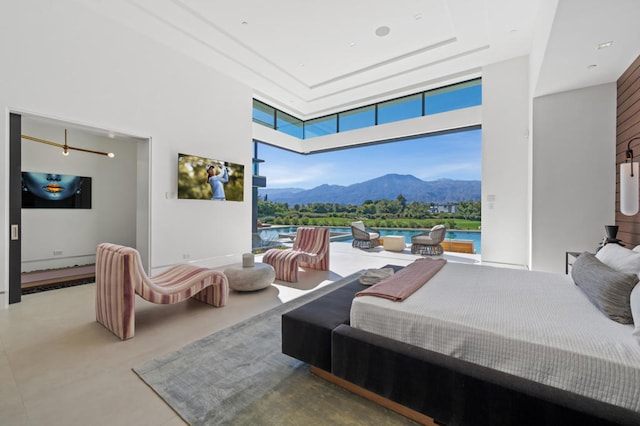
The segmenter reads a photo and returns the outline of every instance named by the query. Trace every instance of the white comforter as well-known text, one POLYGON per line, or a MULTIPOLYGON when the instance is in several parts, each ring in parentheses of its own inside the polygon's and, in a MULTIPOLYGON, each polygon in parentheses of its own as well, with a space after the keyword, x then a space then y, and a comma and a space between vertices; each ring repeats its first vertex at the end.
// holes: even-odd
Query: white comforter
POLYGON ((454 263, 449 262, 434 278, 402 303, 371 296, 355 297, 351 312, 351 326, 529 379, 621 406, 640 412, 640 343, 632 336, 633 326, 620 324, 609 319, 594 307, 568 276, 548 273, 454 263))

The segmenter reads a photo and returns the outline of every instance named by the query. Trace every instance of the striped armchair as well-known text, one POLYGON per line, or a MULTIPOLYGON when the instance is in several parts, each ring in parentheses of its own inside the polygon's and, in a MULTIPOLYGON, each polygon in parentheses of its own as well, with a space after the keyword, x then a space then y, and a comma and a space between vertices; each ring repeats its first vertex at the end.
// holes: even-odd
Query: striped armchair
POLYGON ((96 320, 122 340, 132 338, 135 333, 135 294, 153 303, 162 304, 178 303, 191 297, 216 307, 223 307, 228 300, 229 289, 226 277, 223 273, 209 269, 186 264, 177 265, 153 277, 148 277, 144 271, 138 251, 133 248, 107 243, 98 244, 96 255, 96 320))
POLYGON ((264 255, 262 261, 272 265, 276 273, 276 279, 291 282, 298 282, 298 267, 309 268, 323 270, 329 270, 329 261, 330 231, 328 228, 312 227, 299 227, 297 231, 293 247, 285 250, 273 249, 268 250, 264 255))

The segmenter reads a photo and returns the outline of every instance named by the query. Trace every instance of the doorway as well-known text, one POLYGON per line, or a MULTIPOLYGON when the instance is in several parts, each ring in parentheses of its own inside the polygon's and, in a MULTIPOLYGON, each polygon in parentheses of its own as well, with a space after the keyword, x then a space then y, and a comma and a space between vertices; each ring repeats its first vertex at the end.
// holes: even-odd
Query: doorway
POLYGON ((95 262, 95 246, 100 242, 111 242, 136 247, 140 253, 145 269, 149 270, 150 258, 150 139, 62 120, 30 114, 11 113, 10 130, 10 223, 18 225, 19 238, 9 244, 9 303, 20 302, 22 293, 20 281, 22 271, 41 268, 54 269, 60 266, 95 262), (92 181, 92 206, 90 210, 56 209, 22 209, 22 171, 46 173, 66 173, 67 169, 72 174, 87 177, 92 181), (59 148, 36 143, 20 137, 27 132, 34 133, 28 135, 61 143, 67 129, 69 136, 69 145, 92 149, 99 145, 111 147, 117 156, 113 159, 88 153, 74 151, 67 157, 62 156, 59 148), (124 179, 120 174, 126 175, 127 181, 112 185, 114 177, 124 179))

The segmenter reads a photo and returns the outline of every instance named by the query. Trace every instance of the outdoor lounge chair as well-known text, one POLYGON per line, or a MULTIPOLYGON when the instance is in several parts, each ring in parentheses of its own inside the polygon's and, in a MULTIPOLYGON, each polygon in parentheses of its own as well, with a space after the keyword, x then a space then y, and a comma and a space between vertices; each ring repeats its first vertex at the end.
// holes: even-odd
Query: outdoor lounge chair
POLYGON ((106 243, 97 246, 96 261, 96 320, 122 340, 132 338, 135 333, 135 298, 136 294, 148 301, 159 304, 171 304, 180 302, 189 298, 193 298, 216 307, 221 307, 226 304, 229 292, 227 277, 222 272, 187 264, 176 265, 153 277, 148 277, 143 269, 139 253, 135 248, 106 243))
POLYGON ((276 275, 276 279, 291 282, 298 282, 298 267, 309 268, 323 270, 329 270, 329 258, 330 232, 329 228, 311 227, 299 227, 297 231, 294 243, 292 248, 283 250, 277 249, 270 249, 264 254, 262 262, 273 265, 276 275))
POLYGON ((351 222, 351 230, 353 237, 352 247, 357 248, 364 249, 368 249, 376 247, 380 245, 380 233, 372 229, 366 227, 362 221, 351 222))
POLYGON ((444 250, 441 244, 444 240, 446 233, 446 227, 443 225, 435 225, 430 231, 416 235, 414 235, 411 239, 412 244, 411 249, 412 254, 417 254, 435 256, 443 254, 444 250))

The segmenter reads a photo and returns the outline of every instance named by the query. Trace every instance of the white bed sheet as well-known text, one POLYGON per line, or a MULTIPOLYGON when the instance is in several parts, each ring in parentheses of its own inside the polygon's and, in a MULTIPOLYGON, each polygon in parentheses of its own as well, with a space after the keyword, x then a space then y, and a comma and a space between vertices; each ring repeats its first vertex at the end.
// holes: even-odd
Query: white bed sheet
POLYGON ((396 302, 373 296, 355 297, 351 312, 351 326, 498 370, 621 406, 640 412, 640 343, 632 336, 633 326, 620 324, 609 319, 594 307, 568 276, 557 274, 449 262, 426 284, 403 302, 396 302))

